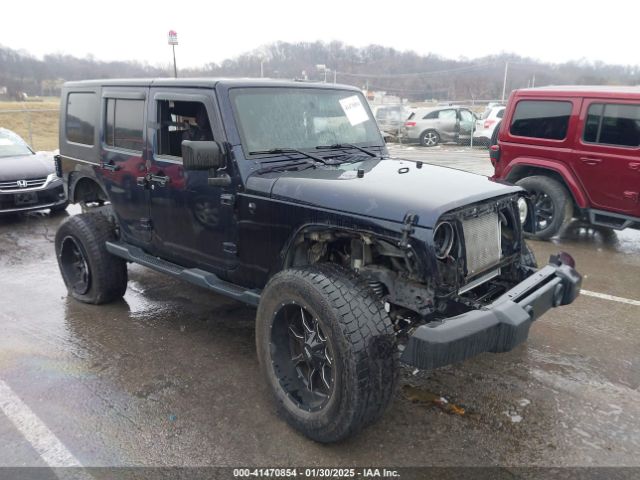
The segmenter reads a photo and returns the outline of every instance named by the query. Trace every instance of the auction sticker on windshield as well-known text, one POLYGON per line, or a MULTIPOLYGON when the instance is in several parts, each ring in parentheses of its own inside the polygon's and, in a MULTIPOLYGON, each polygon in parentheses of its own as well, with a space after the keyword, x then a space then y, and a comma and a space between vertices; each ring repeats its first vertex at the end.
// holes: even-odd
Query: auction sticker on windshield
POLYGON ((340 104, 348 119, 352 126, 354 126, 364 122, 369 119, 367 112, 362 104, 360 98, 356 95, 355 95, 339 100, 340 104))

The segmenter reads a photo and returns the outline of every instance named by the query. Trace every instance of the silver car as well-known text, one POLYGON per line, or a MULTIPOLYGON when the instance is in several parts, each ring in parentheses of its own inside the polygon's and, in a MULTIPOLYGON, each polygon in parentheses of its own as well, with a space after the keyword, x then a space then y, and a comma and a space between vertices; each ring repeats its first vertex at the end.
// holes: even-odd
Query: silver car
POLYGON ((412 113, 405 122, 404 135, 409 141, 416 141, 425 146, 430 147, 435 146, 442 142, 450 142, 461 143, 468 142, 471 137, 471 133, 475 125, 476 117, 470 110, 461 107, 448 106, 442 107, 419 109, 412 113))

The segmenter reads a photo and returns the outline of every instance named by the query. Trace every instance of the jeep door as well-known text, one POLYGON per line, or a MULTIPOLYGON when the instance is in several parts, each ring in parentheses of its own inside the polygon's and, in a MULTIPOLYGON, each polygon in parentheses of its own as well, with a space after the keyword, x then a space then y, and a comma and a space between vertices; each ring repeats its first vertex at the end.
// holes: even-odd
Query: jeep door
POLYGON ((183 140, 223 141, 224 137, 212 90, 189 88, 158 88, 151 88, 149 107, 149 118, 155 119, 149 130, 149 135, 152 139, 153 149, 149 172, 150 212, 153 226, 152 247, 156 254, 184 266, 202 268, 220 275, 235 265, 235 225, 233 215, 233 197, 230 187, 209 185, 208 179, 212 173, 207 171, 188 171, 183 168, 181 145, 183 140))
POLYGON ((121 87, 109 87, 102 90, 101 129, 102 135, 99 176, 117 215, 123 238, 128 242, 146 247, 151 238, 149 215, 148 193, 142 182, 146 173, 146 161, 147 155, 145 131, 145 102, 148 88, 121 87))
POLYGON ((576 135, 575 149, 573 153, 573 165, 594 207, 599 209, 610 210, 634 216, 640 217, 640 103, 627 101, 593 99, 587 99, 583 103, 580 115, 580 123, 581 127, 576 135))

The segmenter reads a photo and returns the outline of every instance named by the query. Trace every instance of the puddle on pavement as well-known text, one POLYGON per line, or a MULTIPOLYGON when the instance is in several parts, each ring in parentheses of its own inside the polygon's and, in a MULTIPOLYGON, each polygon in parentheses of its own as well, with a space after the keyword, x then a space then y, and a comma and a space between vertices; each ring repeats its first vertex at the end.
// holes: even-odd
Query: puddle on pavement
POLYGON ((640 231, 629 229, 618 231, 609 228, 591 225, 578 220, 573 220, 562 232, 557 238, 552 241, 556 244, 563 244, 570 243, 608 251, 617 252, 627 254, 640 253, 640 231))
POLYGON ((444 397, 414 386, 408 385, 403 385, 402 390, 403 394, 406 399, 413 403, 429 406, 435 406, 447 413, 461 416, 465 416, 465 408, 462 407, 450 402, 444 397))

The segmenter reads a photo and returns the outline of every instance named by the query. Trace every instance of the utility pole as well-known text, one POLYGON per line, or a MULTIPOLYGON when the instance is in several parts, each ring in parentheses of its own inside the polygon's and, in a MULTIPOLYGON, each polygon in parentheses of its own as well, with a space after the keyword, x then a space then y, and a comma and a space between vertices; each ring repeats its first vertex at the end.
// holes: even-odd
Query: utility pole
POLYGON ((174 30, 170 30, 168 34, 168 44, 172 46, 173 54, 174 73, 174 77, 177 78, 177 70, 175 52, 175 47, 178 43, 177 34, 174 30))
POLYGON ((505 67, 503 84, 502 97, 502 102, 503 104, 505 100, 506 86, 508 69, 508 62, 509 61, 505 62, 505 67))
POLYGON ((334 79, 333 83, 336 84, 337 82, 337 72, 334 68, 333 74, 334 72, 334 79))

